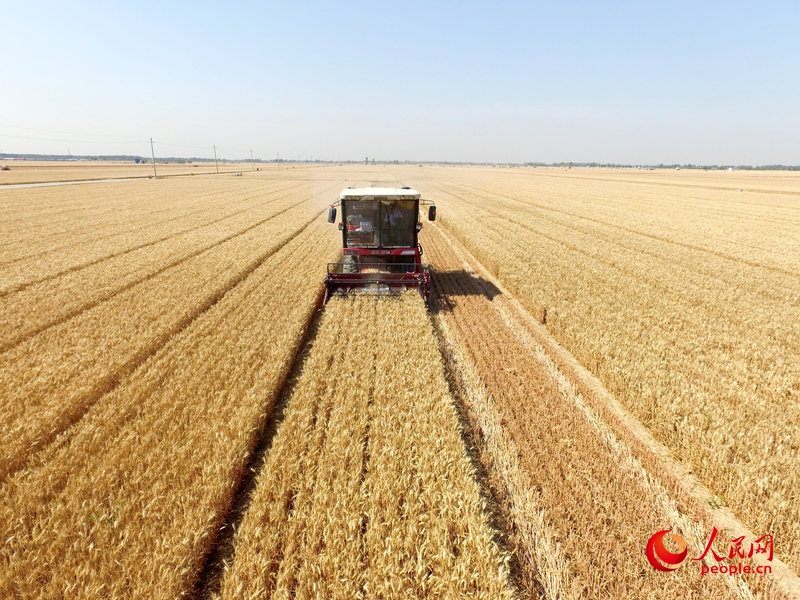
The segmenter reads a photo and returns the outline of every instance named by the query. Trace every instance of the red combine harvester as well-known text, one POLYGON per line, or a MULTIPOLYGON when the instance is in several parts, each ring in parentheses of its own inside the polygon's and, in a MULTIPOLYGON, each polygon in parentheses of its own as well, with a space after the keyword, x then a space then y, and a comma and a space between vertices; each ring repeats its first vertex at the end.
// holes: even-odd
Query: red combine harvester
POLYGON ((409 188, 363 188, 342 190, 339 201, 329 207, 328 222, 336 222, 337 207, 341 208, 341 220, 338 225, 343 237, 343 260, 328 264, 325 282, 325 302, 335 293, 348 293, 361 291, 369 293, 396 293, 417 287, 427 303, 430 289, 430 274, 421 262, 422 248, 418 241, 418 234, 422 226, 419 210, 421 205, 428 205, 428 220, 435 221, 436 208, 433 202, 420 199, 420 193, 409 188))

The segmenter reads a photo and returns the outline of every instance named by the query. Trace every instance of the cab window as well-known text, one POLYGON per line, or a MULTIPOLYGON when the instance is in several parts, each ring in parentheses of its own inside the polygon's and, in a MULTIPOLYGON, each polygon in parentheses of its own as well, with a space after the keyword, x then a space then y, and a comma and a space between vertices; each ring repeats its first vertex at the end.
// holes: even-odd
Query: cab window
POLYGON ((370 201, 353 201, 343 202, 343 211, 346 245, 350 247, 377 247, 379 243, 379 229, 377 225, 380 221, 380 210, 378 201, 372 200, 370 201))
POLYGON ((380 205, 381 243, 382 247, 412 247, 414 242, 414 230, 417 220, 415 212, 415 202, 407 200, 381 200, 380 205))

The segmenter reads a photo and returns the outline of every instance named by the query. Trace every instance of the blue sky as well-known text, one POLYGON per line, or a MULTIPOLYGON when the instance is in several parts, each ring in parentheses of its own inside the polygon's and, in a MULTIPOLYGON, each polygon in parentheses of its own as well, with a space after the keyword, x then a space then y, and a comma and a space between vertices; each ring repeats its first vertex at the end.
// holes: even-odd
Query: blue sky
POLYGON ((213 156, 212 143, 224 157, 284 158, 510 161, 587 161, 635 163, 800 164, 800 5, 796 3, 488 2, 303 2, 269 3, 229 2, 0 2, 0 152, 149 153, 148 137, 155 138, 157 155, 213 156))

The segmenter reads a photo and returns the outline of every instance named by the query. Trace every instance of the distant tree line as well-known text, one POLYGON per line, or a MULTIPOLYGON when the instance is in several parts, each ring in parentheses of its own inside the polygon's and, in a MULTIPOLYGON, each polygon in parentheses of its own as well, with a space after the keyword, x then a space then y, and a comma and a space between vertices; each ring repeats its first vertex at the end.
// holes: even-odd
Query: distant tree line
MULTIPOLYGON (((377 164, 406 164, 459 166, 554 167, 566 168, 577 167, 628 168, 659 169, 737 170, 769 170, 800 171, 800 165, 726 165, 672 164, 644 164, 581 162, 556 162, 552 163, 536 162, 515 163, 454 161, 373 160, 377 164)), ((41 154, 22 154, 0 153, 0 159, 48 160, 59 161, 112 161, 150 163, 151 157, 129 155, 79 155, 41 154)), ((278 159, 266 160, 255 158, 252 162, 263 163, 291 163, 295 162, 327 164, 364 164, 359 160, 294 160, 278 159)), ((157 157, 157 163, 214 163, 214 158, 186 157, 157 157)), ((217 159, 222 163, 231 163, 250 162, 249 157, 241 159, 217 159)))
POLYGON ((677 163, 671 164, 635 164, 613 163, 581 162, 562 162, 554 163, 532 162, 526 162, 523 166, 542 167, 559 167, 563 168, 580 167, 627 168, 676 169, 723 170, 733 169, 736 170, 775 170, 800 171, 800 165, 718 165, 682 164, 677 163))

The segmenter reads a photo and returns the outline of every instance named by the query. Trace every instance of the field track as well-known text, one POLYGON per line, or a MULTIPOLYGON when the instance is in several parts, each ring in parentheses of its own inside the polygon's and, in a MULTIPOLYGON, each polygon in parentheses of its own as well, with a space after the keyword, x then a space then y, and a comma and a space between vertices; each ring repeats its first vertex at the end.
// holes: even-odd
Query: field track
POLYGON ((780 174, 734 174, 429 167, 275 166, 255 173, 0 191, 0 596, 28 598, 152 597, 575 598, 800 598, 797 557, 800 505, 792 492, 799 481, 800 303, 800 181, 780 174), (418 296, 336 298, 317 312, 325 263, 339 255, 341 237, 323 215, 342 187, 412 185, 439 205, 439 222, 424 224, 421 240, 433 272, 434 300, 427 311, 418 296), (674 573, 658 573, 645 561, 644 548, 653 532, 670 527, 688 541, 690 558, 700 555, 713 526, 721 530, 714 547, 723 552, 737 535, 775 534, 776 560, 743 561, 773 567, 772 575, 700 576, 700 563, 688 560, 674 573))

